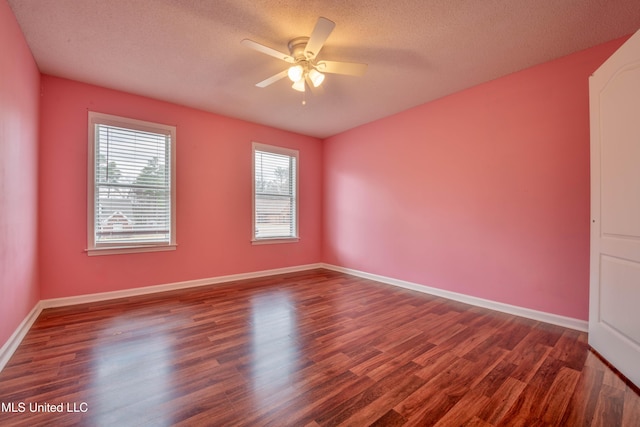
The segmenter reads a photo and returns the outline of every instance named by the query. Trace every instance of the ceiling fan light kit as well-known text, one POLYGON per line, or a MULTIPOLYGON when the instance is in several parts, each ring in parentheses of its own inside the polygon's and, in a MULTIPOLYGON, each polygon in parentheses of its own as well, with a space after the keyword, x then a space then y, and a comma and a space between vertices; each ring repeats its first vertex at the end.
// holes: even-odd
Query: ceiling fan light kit
POLYGON ((310 81, 313 87, 319 87, 324 80, 325 76, 314 68, 310 68, 308 63, 303 65, 296 65, 292 66, 286 71, 289 78, 293 83, 292 88, 303 93, 305 90, 305 82, 310 81))
POLYGON ((291 64, 289 68, 256 84, 256 86, 263 88, 287 76, 293 82, 292 87, 295 91, 305 92, 307 85, 313 88, 318 88, 325 79, 325 73, 329 73, 354 76, 362 76, 366 72, 367 64, 335 61, 318 61, 317 56, 329 36, 335 27, 335 23, 320 16, 310 37, 297 37, 288 42, 289 54, 283 53, 269 47, 245 38, 241 43, 248 47, 291 64))

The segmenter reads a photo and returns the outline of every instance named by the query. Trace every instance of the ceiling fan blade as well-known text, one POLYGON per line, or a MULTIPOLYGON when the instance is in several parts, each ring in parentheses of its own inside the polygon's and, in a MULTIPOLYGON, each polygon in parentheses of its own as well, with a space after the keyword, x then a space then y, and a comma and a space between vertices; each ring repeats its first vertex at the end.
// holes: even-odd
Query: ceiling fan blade
POLYGON ((317 62, 317 67, 318 71, 325 73, 330 73, 354 76, 363 76, 367 69, 367 64, 359 63, 346 62, 334 61, 323 61, 325 60, 317 62))
POLYGON ((327 18, 319 17, 317 22, 305 48, 305 54, 308 59, 314 59, 318 54, 322 48, 323 45, 335 27, 335 23, 327 18))
POLYGON ((268 55, 285 61, 289 63, 293 63, 295 62, 294 58, 287 54, 278 51, 269 47, 256 42, 249 39, 242 39, 241 44, 257 51, 268 55))
POLYGON ((259 87, 263 88, 270 85, 275 82, 287 76, 288 72, 288 69, 285 70, 266 79, 256 84, 257 87, 259 87))

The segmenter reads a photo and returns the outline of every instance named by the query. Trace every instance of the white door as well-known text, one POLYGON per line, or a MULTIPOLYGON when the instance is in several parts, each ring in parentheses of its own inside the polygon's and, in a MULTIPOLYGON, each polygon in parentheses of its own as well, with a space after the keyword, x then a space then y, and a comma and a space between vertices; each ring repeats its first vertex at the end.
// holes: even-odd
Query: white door
POLYGON ((590 79, 591 149, 591 237, 590 282, 589 344, 636 385, 640 387, 640 30, 598 69, 590 79))

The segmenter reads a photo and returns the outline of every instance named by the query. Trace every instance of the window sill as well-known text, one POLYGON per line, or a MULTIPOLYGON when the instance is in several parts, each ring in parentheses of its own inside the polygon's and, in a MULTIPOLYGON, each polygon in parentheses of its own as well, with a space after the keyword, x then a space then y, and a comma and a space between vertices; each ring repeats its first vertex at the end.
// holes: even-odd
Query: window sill
POLYGON ((153 246, 151 245, 147 246, 143 245, 139 246, 115 246, 94 248, 85 250, 88 256, 115 255, 119 254, 140 253, 147 252, 170 251, 177 250, 177 244, 171 244, 169 245, 153 246))
POLYGON ((255 239, 251 240, 251 244, 253 245, 274 244, 291 243, 295 243, 299 242, 299 238, 295 237, 296 238, 273 238, 255 239))

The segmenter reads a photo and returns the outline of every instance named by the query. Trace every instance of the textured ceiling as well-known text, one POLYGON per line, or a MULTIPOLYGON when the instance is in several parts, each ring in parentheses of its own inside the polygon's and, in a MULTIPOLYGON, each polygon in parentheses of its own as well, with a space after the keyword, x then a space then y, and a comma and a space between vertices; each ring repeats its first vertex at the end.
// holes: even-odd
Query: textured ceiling
POLYGON ((303 0, 8 0, 24 33, 40 70, 44 73, 134 93, 322 138, 495 78, 629 34, 640 28, 640 0, 353 0, 349 1, 303 0), (310 34, 319 15, 329 18, 337 24, 319 55, 319 59, 368 63, 368 70, 363 78, 327 74, 321 95, 307 95, 306 106, 302 105, 302 94, 291 89, 287 78, 263 89, 254 84, 286 68, 287 63, 239 45, 245 37, 286 53, 289 39, 310 34))

